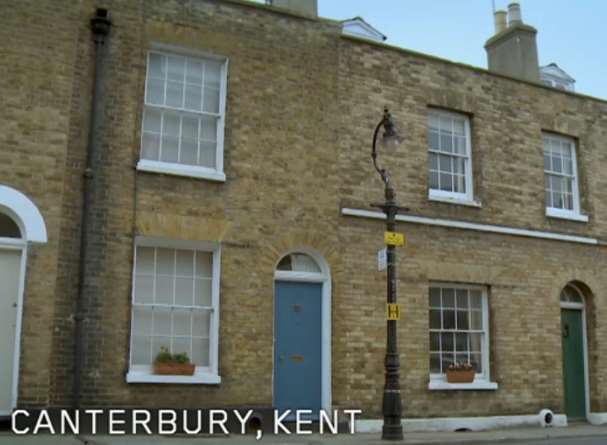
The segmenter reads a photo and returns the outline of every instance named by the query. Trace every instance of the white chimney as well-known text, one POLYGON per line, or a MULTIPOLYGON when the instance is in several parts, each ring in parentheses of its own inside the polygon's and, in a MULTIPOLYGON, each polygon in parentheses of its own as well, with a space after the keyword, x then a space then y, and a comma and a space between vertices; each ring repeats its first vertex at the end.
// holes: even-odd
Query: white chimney
POLYGON ((513 26, 518 24, 522 24, 522 16, 521 11, 520 4, 516 3, 512 3, 508 5, 508 26, 513 26))

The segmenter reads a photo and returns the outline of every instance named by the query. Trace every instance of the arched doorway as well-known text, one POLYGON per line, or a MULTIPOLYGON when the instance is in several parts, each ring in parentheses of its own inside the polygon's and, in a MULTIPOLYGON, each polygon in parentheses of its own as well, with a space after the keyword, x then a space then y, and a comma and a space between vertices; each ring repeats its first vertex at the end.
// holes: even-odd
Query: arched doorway
POLYGON ((6 186, 0 185, 0 358, 0 416, 8 416, 16 406, 17 402, 21 325, 26 264, 27 248, 29 243, 46 243, 47 239, 46 227, 40 213, 32 201, 19 191, 6 186))
POLYGON ((284 256, 279 262, 274 273, 274 356, 273 401, 274 407, 279 410, 309 409, 317 416, 320 409, 331 409, 331 288, 329 267, 321 256, 310 250, 300 249, 284 256))
POLYGON ((569 420, 585 420, 587 415, 589 406, 588 375, 586 324, 586 307, 583 293, 576 285, 569 283, 561 292, 560 298, 561 314, 562 349, 564 396, 564 403, 565 413, 569 420))

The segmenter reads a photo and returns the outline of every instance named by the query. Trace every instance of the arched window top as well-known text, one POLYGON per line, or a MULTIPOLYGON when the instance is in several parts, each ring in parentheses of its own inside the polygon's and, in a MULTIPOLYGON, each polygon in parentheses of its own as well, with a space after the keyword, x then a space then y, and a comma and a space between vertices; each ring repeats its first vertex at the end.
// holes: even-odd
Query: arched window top
POLYGON ((560 302, 574 303, 578 303, 583 304, 583 297, 578 289, 571 285, 567 285, 561 293, 560 298, 560 302))
POLYGON ((282 271, 306 272, 317 273, 321 273, 321 269, 316 262, 312 257, 306 254, 302 253, 292 253, 287 255, 281 259, 277 267, 277 270, 282 271))
POLYGON ((6 214, 0 213, 0 237, 15 238, 21 238, 22 236, 21 232, 18 226, 12 218, 6 214))

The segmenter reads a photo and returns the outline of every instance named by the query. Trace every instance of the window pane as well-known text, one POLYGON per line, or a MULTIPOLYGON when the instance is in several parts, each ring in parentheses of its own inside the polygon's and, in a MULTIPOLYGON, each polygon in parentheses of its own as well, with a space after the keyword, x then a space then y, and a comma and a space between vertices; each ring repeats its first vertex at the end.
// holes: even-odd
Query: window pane
POLYGON ((212 304, 212 295, 211 291, 212 287, 212 281, 209 279, 195 279, 195 299, 194 304, 197 306, 210 307, 212 304))
POLYGON ((186 82, 196 85, 200 87, 202 86, 203 72, 203 65, 201 62, 191 58, 187 58, 186 77, 186 82))
POLYGON ((430 188, 435 189, 439 189, 439 174, 436 172, 430 172, 430 188))
POLYGON ((152 308, 136 306, 132 308, 133 316, 132 320, 133 324, 132 329, 134 335, 138 335, 149 336, 153 334, 152 329, 152 308))
POLYGON ((156 134, 148 133, 143 133, 142 150, 142 155, 141 155, 143 159, 157 160, 159 159, 160 141, 160 136, 156 134))
POLYGON ((131 356, 133 365, 148 365, 152 363, 151 348, 151 337, 138 335, 133 335, 131 356))
POLYGON ((430 169, 433 170, 438 170, 438 155, 435 153, 429 153, 430 169))
POLYGON ((441 314, 440 310, 431 310, 430 313, 430 329, 441 329, 441 314))
POLYGON ((219 96, 220 90, 212 88, 204 87, 203 106, 203 111, 213 113, 219 113, 219 96))
POLYGON ((456 292, 456 300, 457 308, 462 309, 467 309, 468 307, 468 290, 466 289, 457 289, 456 292))
POLYGON ((165 308, 161 308, 155 307, 153 313, 153 327, 155 336, 171 336, 171 309, 165 308))
POLYGON ((442 289, 442 306, 447 308, 451 308, 455 307, 455 293, 454 289, 453 289, 446 288, 442 289))
POLYGON ((431 334, 430 332, 430 343, 429 347, 430 351, 440 351, 440 335, 441 334, 432 332, 431 334))
POLYGON ((206 339, 200 339, 194 338, 192 341, 192 363, 194 363, 198 366, 209 366, 209 341, 206 339))
POLYGON ((430 354, 430 373, 435 373, 437 374, 441 372, 440 363, 440 354, 430 354))
POLYGON ((482 312, 479 310, 474 310, 470 312, 470 329, 475 330, 481 330, 482 328, 482 312))
POLYGON ((470 307, 472 308, 481 309, 482 307, 482 294, 480 290, 470 290, 470 307))
MULTIPOLYGON (((189 351, 189 346, 192 324, 192 310, 187 310, 175 309, 173 312, 173 335, 178 336, 187 336, 188 346, 189 351)), ((181 351, 178 348, 177 351, 181 351)))
POLYGON ((167 57, 167 77, 169 81, 175 81, 183 83, 184 79, 185 71, 185 57, 175 55, 171 55, 167 57))
POLYGON ((173 296, 174 290, 174 276, 156 276, 156 288, 155 303, 161 304, 170 305, 174 304, 173 296))
POLYGON ((552 170, 551 157, 545 154, 544 157, 544 169, 547 170, 552 170))
POLYGON ((176 337, 178 338, 172 337, 172 349, 174 353, 186 353, 191 360, 192 356, 191 345, 191 338, 182 338, 176 337))
POLYGON ((553 157, 552 159, 553 171, 557 172, 561 172, 563 171, 562 160, 560 157, 553 157))
POLYGON ((442 355, 441 353, 442 363, 442 372, 445 373, 449 367, 449 366, 453 364, 454 360, 454 354, 452 353, 443 353, 442 355))
POLYGON ((161 130, 161 112, 152 108, 146 108, 144 115, 144 131, 148 132, 152 132, 160 134, 161 130))
POLYGON ((187 277, 192 277, 194 272, 194 252, 189 250, 176 250, 176 274, 180 276, 187 277))
POLYGON ((166 75, 164 68, 164 59, 162 55, 155 53, 150 53, 149 56, 148 74, 150 78, 160 79, 163 80, 166 75))
POLYGON ((204 81, 205 87, 210 87, 219 90, 220 84, 221 68, 222 64, 220 63, 209 61, 205 61, 205 76, 204 81))
POLYGON ((160 351, 162 347, 164 347, 170 350, 171 350, 171 337, 169 336, 160 336, 158 337, 153 337, 152 340, 152 360, 154 360, 157 355, 160 351))
POLYGON ((217 141, 217 118, 208 116, 203 116, 201 119, 201 133, 200 138, 208 141, 217 141))
POLYGON ((430 288, 430 306, 436 308, 440 308, 441 306, 440 288, 430 288))
POLYGON ((137 303, 152 303, 154 300, 154 277, 152 276, 136 275, 135 280, 135 297, 134 301, 137 303))
POLYGON ((429 146, 431 149, 438 150, 440 147, 439 139, 439 135, 438 131, 429 131, 428 135, 429 141, 429 146))
POLYGON ((462 352, 460 351, 465 351, 467 352, 469 350, 468 345, 468 334, 466 333, 457 333, 456 336, 456 350, 462 352))
POLYGON ((212 253, 208 252, 196 252, 196 277, 206 277, 210 278, 212 275, 212 253))
POLYGON ((451 174, 445 174, 441 173, 439 178, 440 182, 440 190, 447 191, 453 191, 453 187, 452 178, 451 174))
POLYGON ((180 108, 183 107, 183 98, 184 88, 183 83, 168 81, 166 87, 166 105, 168 106, 180 108))
POLYGON ((454 343, 454 334, 452 333, 442 333, 441 336, 441 347, 443 352, 450 351, 454 351, 455 344, 454 343))
POLYGON ((465 193, 465 176, 461 175, 456 175, 454 178, 454 191, 460 193, 465 193))
POLYGON ((164 104, 164 89, 165 85, 164 81, 156 79, 148 79, 147 88, 146 103, 151 104, 160 105, 164 104))
POLYGON ((466 142, 465 137, 461 136, 458 136, 454 138, 455 149, 454 152, 460 154, 465 155, 466 153, 466 142))
POLYGON ((441 132, 440 135, 440 147, 441 151, 447 152, 449 153, 453 152, 453 146, 452 135, 441 132))
POLYGON ((183 306, 190 306, 193 304, 194 284, 194 280, 191 278, 176 278, 175 287, 175 304, 183 306))
POLYGON ((195 337, 208 338, 210 330, 210 312, 206 310, 194 310, 193 313, 193 326, 192 335, 195 337))
POLYGON ((469 329, 469 325, 468 312, 466 311, 457 311, 457 329, 462 330, 467 330, 469 329))
POLYGON ((482 367, 482 355, 480 354, 470 354, 470 364, 476 369, 476 373, 481 373, 483 372, 482 367))
POLYGON ((451 172, 453 171, 452 160, 452 156, 441 155, 439 156, 439 160, 440 170, 443 172, 451 172))
POLYGON ((201 111, 202 107, 202 90, 201 86, 188 84, 185 89, 185 102, 184 107, 189 110, 197 111, 201 111))
POLYGON ((439 129, 439 119, 438 114, 431 112, 428 116, 428 125, 431 130, 435 130, 438 131, 439 129))
POLYGON ((215 168, 216 164, 216 151, 217 147, 215 142, 200 141, 199 165, 211 168, 215 168))
POLYGON ((175 249, 158 248, 156 249, 157 261, 157 274, 169 274, 173 275, 175 273, 174 269, 175 265, 175 249))
POLYGON ((465 364, 469 363, 468 353, 458 353, 460 354, 456 354, 456 363, 461 364, 465 364))
POLYGON ((470 336, 470 351, 475 352, 481 352, 482 350, 482 334, 478 333, 471 333, 470 336))
POLYGON ((154 274, 154 248, 148 247, 137 247, 136 252, 136 268, 135 270, 137 274, 154 274))

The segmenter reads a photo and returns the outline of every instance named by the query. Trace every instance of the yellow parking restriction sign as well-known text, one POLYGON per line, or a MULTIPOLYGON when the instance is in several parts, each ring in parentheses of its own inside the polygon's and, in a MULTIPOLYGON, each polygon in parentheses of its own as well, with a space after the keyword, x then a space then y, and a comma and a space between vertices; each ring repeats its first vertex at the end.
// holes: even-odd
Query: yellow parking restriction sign
POLYGON ((388 231, 384 233, 384 241, 386 245, 388 245, 400 247, 405 245, 405 236, 403 233, 393 232, 388 232, 388 231))
POLYGON ((392 303, 388 303, 387 306, 387 320, 400 320, 400 305, 398 304, 392 303))

